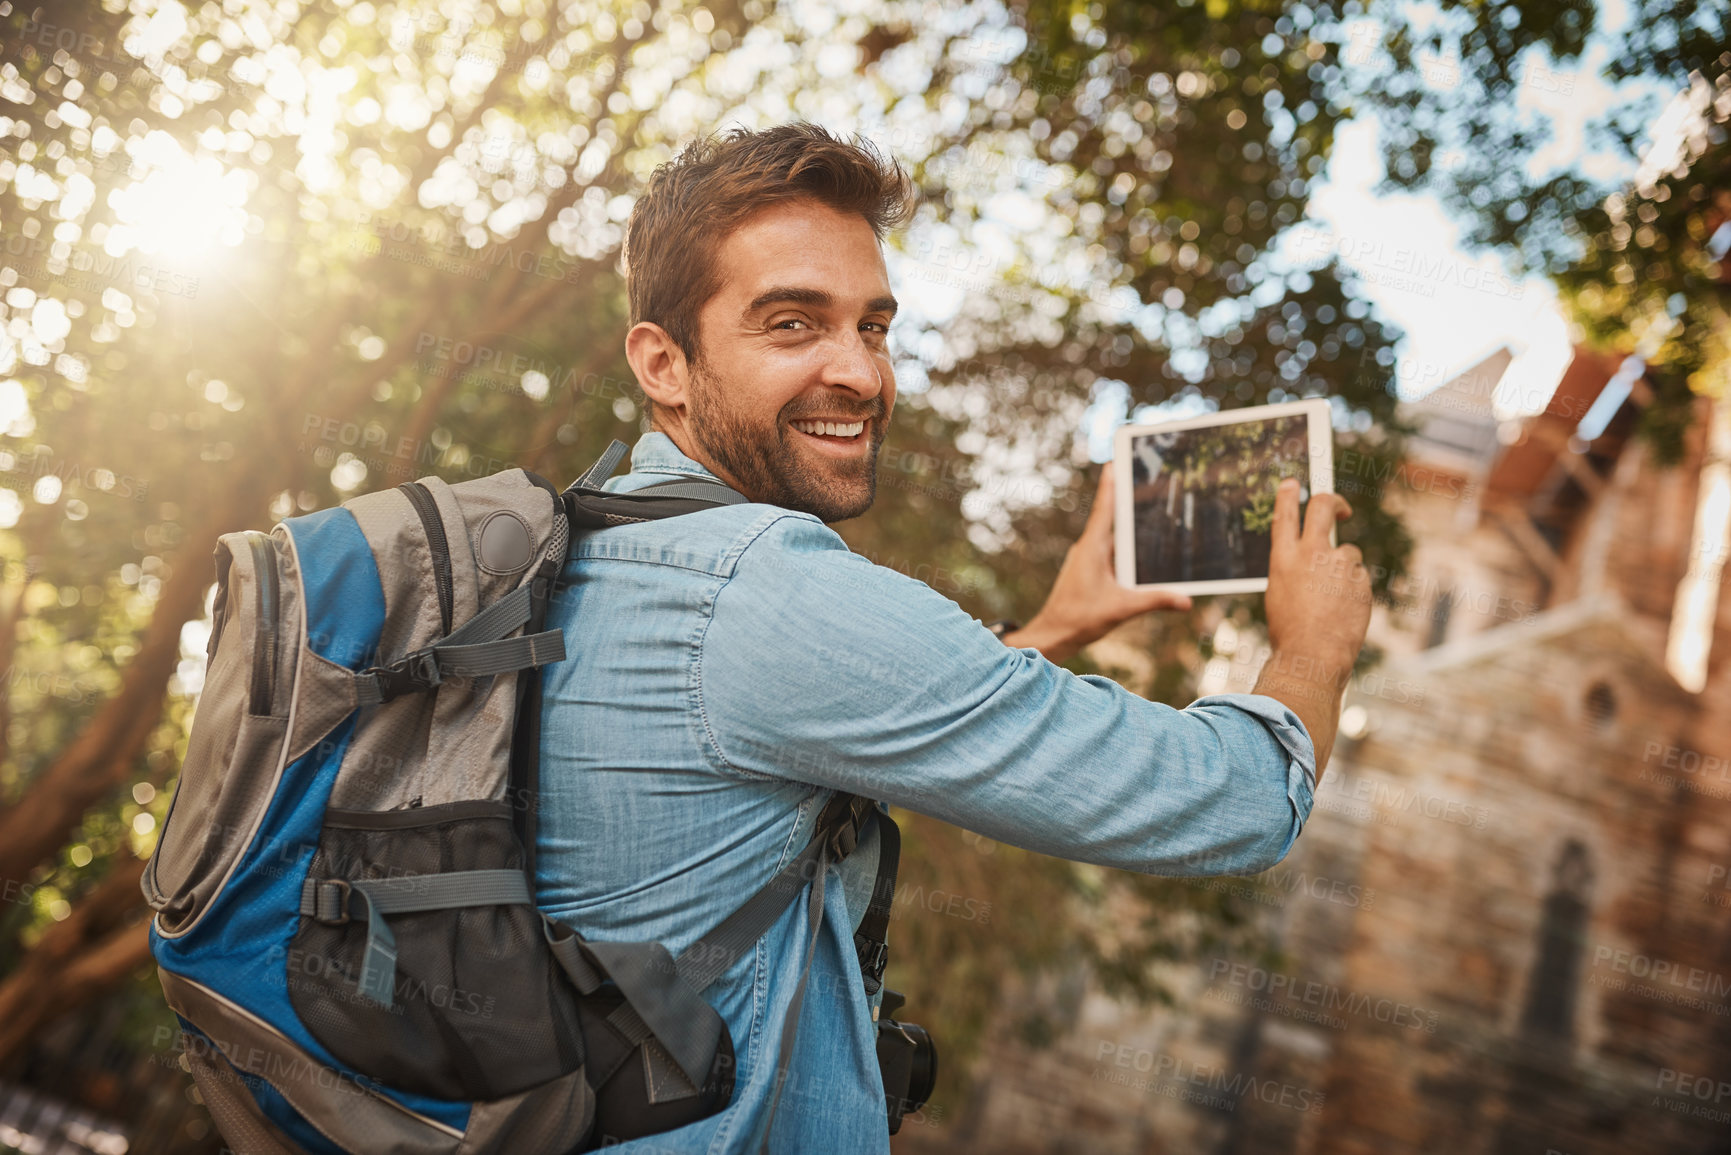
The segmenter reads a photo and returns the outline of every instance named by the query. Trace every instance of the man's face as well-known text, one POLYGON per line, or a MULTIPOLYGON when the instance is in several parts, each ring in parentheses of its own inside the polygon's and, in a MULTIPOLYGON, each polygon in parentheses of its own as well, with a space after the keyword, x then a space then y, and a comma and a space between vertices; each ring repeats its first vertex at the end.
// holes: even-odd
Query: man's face
POLYGON ((720 288, 699 312, 699 352, 691 371, 684 425, 717 472, 752 499, 814 514, 828 523, 865 513, 875 497, 875 463, 895 401, 895 382, 887 345, 887 330, 896 308, 875 234, 862 217, 840 213, 812 199, 766 208, 725 239, 717 253, 720 288))

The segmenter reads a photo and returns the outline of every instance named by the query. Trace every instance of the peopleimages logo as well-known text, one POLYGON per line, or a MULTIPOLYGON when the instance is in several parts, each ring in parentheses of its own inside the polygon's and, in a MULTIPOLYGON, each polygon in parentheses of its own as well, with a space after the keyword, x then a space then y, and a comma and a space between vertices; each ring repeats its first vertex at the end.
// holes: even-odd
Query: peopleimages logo
POLYGON ((1643 764, 1650 764, 1656 760, 1663 768, 1678 770, 1691 774, 1713 775, 1723 781, 1731 781, 1731 760, 1711 755, 1704 755, 1699 751, 1648 740, 1644 747, 1643 764))
POLYGON ((1245 1098, 1301 1112, 1321 1112, 1325 1094, 1315 1090, 1186 1060, 1170 1055, 1106 1040, 1098 1040, 1093 1080, 1128 1087, 1141 1093, 1158 1094, 1214 1108, 1233 1110, 1245 1098), (1140 1080, 1134 1076, 1138 1073, 1149 1076, 1140 1080))
POLYGON ((1656 1081, 1656 1088, 1659 1093, 1650 1104, 1675 1114, 1685 1114, 1719 1123, 1731 1122, 1731 1109, 1723 1106, 1731 1096, 1731 1082, 1709 1076, 1698 1075, 1670 1068, 1660 1068, 1656 1081))
POLYGON ((1714 997, 1720 997, 1731 994, 1731 981, 1724 974, 1682 964, 1676 961, 1601 945, 1594 951, 1594 967, 1607 966, 1612 972, 1714 997))
POLYGON ((898 888, 893 904, 898 914, 913 908, 987 925, 991 920, 992 903, 937 888, 930 888, 914 885, 898 888))
MULTIPOLYGON (((1438 1013, 1399 1000, 1383 998, 1346 990, 1330 983, 1308 980, 1216 957, 1210 964, 1209 980, 1245 988, 1251 992, 1265 992, 1271 1000, 1284 999, 1298 1002, 1325 1012, 1336 1012, 1368 1018, 1379 1023, 1435 1034, 1439 1021, 1438 1013)), ((1340 1029, 1345 1024, 1337 1019, 1325 1024, 1340 1029)))
POLYGON ((1412 278, 1427 285, 1450 285, 1516 300, 1524 297, 1525 287, 1493 268, 1400 245, 1391 245, 1378 238, 1343 235, 1315 227, 1304 227, 1295 231, 1295 246, 1300 254, 1319 257, 1337 254, 1347 263, 1362 270, 1377 269, 1412 278))
POLYGON ((20 454, 0 450, 0 485, 6 485, 13 480, 32 483, 45 476, 55 476, 65 487, 76 486, 88 492, 98 492, 137 502, 145 500, 149 491, 149 483, 130 475, 123 475, 106 468, 57 458, 51 449, 39 445, 34 451, 20 454))

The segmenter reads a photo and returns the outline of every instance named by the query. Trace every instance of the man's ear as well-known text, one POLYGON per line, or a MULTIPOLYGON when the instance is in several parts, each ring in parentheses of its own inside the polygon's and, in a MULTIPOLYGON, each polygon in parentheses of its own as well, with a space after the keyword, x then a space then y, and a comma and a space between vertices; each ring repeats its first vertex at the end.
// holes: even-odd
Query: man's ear
POLYGON ((689 366, 683 350, 660 325, 645 321, 634 325, 626 337, 626 353, 628 362, 639 384, 649 399, 662 409, 679 412, 686 406, 690 377, 689 366))

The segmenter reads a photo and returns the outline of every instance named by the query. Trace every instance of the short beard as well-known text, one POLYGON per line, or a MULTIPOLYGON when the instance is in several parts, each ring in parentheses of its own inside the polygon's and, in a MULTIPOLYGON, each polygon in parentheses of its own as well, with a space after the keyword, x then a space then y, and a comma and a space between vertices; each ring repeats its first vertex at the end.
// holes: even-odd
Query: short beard
POLYGON ((875 501, 876 461, 887 426, 887 412, 880 396, 855 406, 833 399, 819 410, 800 397, 783 406, 769 431, 755 426, 727 404, 725 384, 714 379, 692 362, 688 410, 693 440, 750 500, 814 515, 827 524, 862 516, 875 501), (870 441, 869 454, 855 462, 835 462, 836 474, 829 477, 814 476, 788 441, 793 434, 789 422, 803 418, 806 410, 834 415, 839 408, 842 416, 864 421, 870 441))

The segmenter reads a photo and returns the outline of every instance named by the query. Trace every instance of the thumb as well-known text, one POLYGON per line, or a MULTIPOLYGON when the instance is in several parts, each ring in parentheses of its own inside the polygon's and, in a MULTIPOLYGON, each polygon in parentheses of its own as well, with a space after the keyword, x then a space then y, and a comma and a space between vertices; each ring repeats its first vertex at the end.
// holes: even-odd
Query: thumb
POLYGON ((1093 538, 1110 535, 1113 521, 1115 494, 1113 483, 1113 462, 1108 461, 1103 464, 1092 507, 1082 536, 1093 538))

